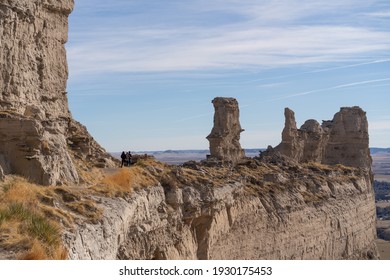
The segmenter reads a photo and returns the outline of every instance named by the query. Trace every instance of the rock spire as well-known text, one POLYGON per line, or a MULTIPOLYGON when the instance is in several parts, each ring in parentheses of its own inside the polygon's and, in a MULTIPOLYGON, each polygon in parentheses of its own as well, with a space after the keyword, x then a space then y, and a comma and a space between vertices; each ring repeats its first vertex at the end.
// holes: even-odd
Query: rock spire
POLYGON ((233 98, 216 97, 212 102, 215 108, 214 121, 214 125, 211 132, 207 137, 210 144, 210 157, 216 159, 226 162, 236 163, 245 156, 244 152, 240 144, 240 133, 244 131, 240 126, 239 117, 239 109, 237 100, 233 98))
POLYGON ((329 121, 323 121, 322 126, 315 120, 307 120, 298 130, 295 121, 294 112, 286 107, 285 112, 285 126, 282 135, 282 141, 278 146, 273 149, 269 149, 264 153, 267 155, 279 153, 299 162, 304 162, 313 161, 331 165, 340 164, 353 167, 360 167, 370 169, 372 162, 369 149, 368 122, 366 117, 366 113, 359 107, 342 107, 339 112, 335 114, 333 120, 329 121))

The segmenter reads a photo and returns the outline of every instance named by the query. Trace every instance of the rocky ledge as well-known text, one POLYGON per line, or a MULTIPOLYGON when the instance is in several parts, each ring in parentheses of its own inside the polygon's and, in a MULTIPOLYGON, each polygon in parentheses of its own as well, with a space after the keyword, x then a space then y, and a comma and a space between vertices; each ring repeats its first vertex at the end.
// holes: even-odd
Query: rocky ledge
POLYGON ((375 242, 375 207, 370 173, 361 169, 338 166, 333 167, 314 163, 304 164, 296 164, 286 159, 278 158, 268 162, 257 159, 246 160, 234 167, 208 167, 199 163, 189 163, 184 167, 172 167, 149 161, 145 170, 157 179, 158 183, 137 190, 130 194, 115 198, 94 196, 94 200, 102 210, 103 216, 95 224, 79 218, 76 228, 67 232, 64 237, 71 259, 374 259, 378 257, 375 242))

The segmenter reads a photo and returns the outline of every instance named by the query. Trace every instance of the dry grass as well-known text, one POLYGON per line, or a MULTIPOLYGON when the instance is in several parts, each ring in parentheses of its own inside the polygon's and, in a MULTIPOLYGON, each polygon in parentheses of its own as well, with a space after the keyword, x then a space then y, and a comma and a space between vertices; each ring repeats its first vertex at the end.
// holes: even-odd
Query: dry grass
POLYGON ((20 259, 23 260, 44 260, 48 258, 47 254, 45 249, 39 241, 35 240, 36 241, 33 241, 31 248, 28 252, 22 255, 21 255, 20 259))
POLYGON ((98 184, 91 188, 92 190, 110 197, 114 197, 123 196, 132 192, 133 190, 145 187, 150 186, 156 185, 158 183, 154 176, 147 170, 139 166, 135 166, 130 168, 123 168, 113 174, 108 175, 98 184))
POLYGON ((0 210, 0 215, 2 218, 0 224, 0 232, 3 237, 1 241, 2 245, 16 249, 16 251, 20 251, 23 256, 26 249, 32 252, 38 251, 36 252, 43 251, 38 255, 44 255, 44 259, 54 259, 58 257, 58 255, 54 253, 59 251, 62 246, 61 241, 61 231, 59 226, 54 222, 50 220, 36 210, 19 203, 13 203, 8 205, 8 207, 0 210), (37 250, 38 247, 42 249, 37 250))
POLYGON ((48 201, 53 201, 56 199, 55 194, 52 189, 35 185, 28 182, 24 179, 14 176, 8 176, 5 182, 0 184, 2 191, 0 194, 0 246, 13 251, 22 259, 66 259, 67 253, 62 244, 61 237, 62 228, 59 223, 62 210, 57 209, 42 202, 41 200, 48 201), (51 216, 46 214, 51 212, 51 216))
POLYGON ((0 246, 10 252, 15 252, 16 256, 21 259, 66 259, 68 253, 62 242, 61 236, 64 228, 71 229, 76 219, 81 221, 94 223, 102 217, 102 211, 93 197, 105 195, 113 197, 124 196, 136 189, 158 184, 156 177, 162 172, 166 165, 148 158, 140 161, 132 168, 124 168, 115 173, 108 175, 98 169, 82 170, 86 179, 81 186, 44 187, 35 185, 20 177, 8 175, 4 182, 0 182, 0 246))
POLYGON ((62 246, 60 246, 56 247, 54 251, 50 252, 50 255, 48 255, 48 250, 42 243, 35 239, 32 243, 31 247, 27 252, 20 255, 19 259, 24 260, 46 260, 48 259, 63 260, 67 259, 67 253, 68 255, 67 249, 62 246))
POLYGON ((43 191, 38 186, 28 183, 25 179, 19 178, 14 180, 13 180, 7 184, 3 187, 3 195, 2 200, 11 203, 37 204, 37 194, 43 191))

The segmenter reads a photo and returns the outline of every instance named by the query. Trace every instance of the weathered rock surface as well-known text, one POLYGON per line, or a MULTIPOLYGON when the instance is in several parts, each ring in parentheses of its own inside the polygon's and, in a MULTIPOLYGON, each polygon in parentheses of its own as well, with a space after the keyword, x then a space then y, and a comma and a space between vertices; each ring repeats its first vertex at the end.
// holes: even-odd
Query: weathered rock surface
POLYGON ((239 109, 237 100, 233 98, 227 98, 217 97, 212 102, 215 108, 214 121, 214 125, 211 132, 207 137, 210 143, 210 157, 216 159, 226 162, 236 163, 245 156, 244 152, 240 144, 240 133, 244 131, 240 126, 239 117, 239 109))
POLYGON ((377 258, 374 197, 369 172, 363 171, 312 166, 306 167, 284 165, 268 167, 255 162, 254 167, 240 166, 219 183, 215 183, 214 171, 221 175, 221 170, 204 167, 191 171, 191 178, 179 171, 177 179, 183 182, 177 186, 158 185, 140 190, 125 198, 95 198, 104 210, 102 220, 98 223, 88 223, 81 220, 74 231, 69 231, 64 238, 69 250, 71 259, 364 259, 377 258), (211 181, 196 184, 189 181, 196 176, 203 177, 208 173, 211 181), (278 183, 264 183, 265 178, 276 178, 278 183))
POLYGON ((329 131, 329 139, 325 148, 325 152, 323 162, 326 164, 335 164, 340 163, 349 166, 369 168, 371 167, 372 161, 370 154, 369 146, 368 123, 366 116, 366 113, 361 108, 357 107, 348 108, 344 107, 333 118, 331 126, 325 126, 329 131))
POLYGON ((368 122, 366 117, 366 113, 359 107, 343 107, 334 117, 332 121, 324 121, 321 126, 316 120, 308 120, 297 130, 295 119, 294 112, 287 108, 285 110, 285 127, 282 133, 282 141, 278 146, 273 149, 268 149, 264 154, 264 156, 278 153, 288 157, 298 162, 307 162, 312 161, 331 165, 340 164, 348 166, 370 169, 372 162, 369 149, 368 122))
POLYGON ((73 0, 52 1, 48 0, 2 0, 0 4, 0 133, 0 164, 3 168, 5 173, 13 173, 22 175, 39 184, 50 185, 64 182, 77 183, 79 179, 75 166, 72 159, 73 155, 70 148, 75 148, 76 154, 81 149, 84 153, 86 146, 90 147, 89 153, 82 156, 96 162, 102 158, 107 161, 108 165, 112 163, 111 159, 97 143, 92 139, 84 128, 73 120, 69 110, 66 89, 68 70, 64 45, 68 36, 68 16, 73 8, 73 0))
POLYGON ((296 123, 295 119, 295 115, 293 111, 286 107, 284 114, 285 114, 285 126, 282 132, 282 142, 278 147, 278 151, 283 154, 289 157, 294 158, 300 158, 302 153, 302 144, 299 138, 299 134, 296 123))
POLYGON ((61 132, 61 128, 58 126, 58 132, 54 133, 56 127, 51 131, 47 130, 48 126, 44 127, 42 123, 34 119, 14 116, 12 117, 0 118, 0 133, 1 137, 0 156, 0 165, 3 167, 6 174, 13 173, 24 176, 32 181, 45 185, 49 185, 59 183, 65 181, 78 182, 78 174, 69 154, 66 149, 67 146, 65 136, 61 132))

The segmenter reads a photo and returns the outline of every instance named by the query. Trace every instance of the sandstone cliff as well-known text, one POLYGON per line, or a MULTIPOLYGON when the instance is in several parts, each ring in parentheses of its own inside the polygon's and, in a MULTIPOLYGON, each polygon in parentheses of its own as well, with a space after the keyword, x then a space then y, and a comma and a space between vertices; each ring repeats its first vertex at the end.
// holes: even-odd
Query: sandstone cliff
POLYGON ((360 167, 370 170, 372 162, 369 149, 368 123, 365 112, 360 107, 343 107, 334 117, 332 121, 323 121, 322 126, 315 120, 308 120, 298 130, 296 125, 294 112, 287 108, 285 110, 285 126, 282 133, 282 141, 277 147, 268 149, 262 156, 278 154, 286 156, 298 162, 307 162, 312 161, 331 165, 342 164, 347 166, 360 167))
POLYGON ((290 162, 264 163, 257 160, 248 160, 237 165, 233 170, 228 167, 206 167, 200 164, 193 164, 189 167, 171 167, 149 162, 146 171, 159 178, 160 183, 143 188, 121 198, 94 197, 96 201, 103 210, 103 216, 98 223, 88 223, 84 219, 78 220, 76 229, 68 231, 64 238, 69 250, 71 259, 368 259, 378 257, 374 241, 376 237, 374 199, 369 172, 351 168, 311 164, 298 165, 290 162))
POLYGON ((68 36, 68 16, 73 8, 73 0, 52 1, 48 0, 1 0, 0 5, 0 121, 0 165, 6 174, 19 174, 37 183, 47 185, 57 184, 65 182, 74 183, 79 182, 79 176, 74 163, 75 157, 104 166, 112 165, 112 159, 92 138, 83 126, 73 120, 69 111, 66 88, 68 73, 66 54, 64 46, 68 36))

